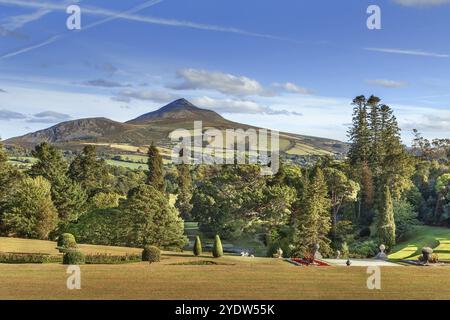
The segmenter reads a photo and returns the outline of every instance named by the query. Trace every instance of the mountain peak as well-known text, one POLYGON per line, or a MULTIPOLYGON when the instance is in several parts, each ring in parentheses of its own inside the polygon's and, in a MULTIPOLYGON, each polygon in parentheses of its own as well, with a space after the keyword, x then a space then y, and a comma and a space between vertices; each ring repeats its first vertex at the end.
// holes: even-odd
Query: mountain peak
POLYGON ((187 100, 183 98, 179 99, 178 99, 166 105, 158 110, 159 111, 163 111, 163 110, 167 111, 181 109, 192 109, 199 110, 201 109, 197 107, 187 100))
POLYGON ((222 121, 224 120, 220 115, 213 111, 199 108, 187 100, 183 98, 181 98, 170 103, 155 111, 139 116, 139 117, 129 121, 126 123, 133 124, 144 124, 150 122, 161 120, 184 121, 188 120, 189 121, 222 121))

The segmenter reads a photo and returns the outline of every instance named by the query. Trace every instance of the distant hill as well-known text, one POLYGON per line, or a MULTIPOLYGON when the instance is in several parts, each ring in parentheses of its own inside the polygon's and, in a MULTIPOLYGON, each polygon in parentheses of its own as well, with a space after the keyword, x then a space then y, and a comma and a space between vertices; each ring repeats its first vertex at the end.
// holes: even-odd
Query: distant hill
MULTIPOLYGON (((179 99, 155 111, 140 116, 132 120, 123 123, 104 118, 89 118, 63 122, 49 128, 3 141, 7 145, 14 145, 29 149, 42 142, 49 142, 62 149, 75 150, 81 149, 86 144, 96 144, 100 149, 125 151, 131 153, 143 153, 148 145, 153 141, 162 148, 170 148, 173 144, 169 138, 169 133, 176 129, 181 128, 192 130, 194 121, 202 121, 204 129, 211 127, 221 130, 242 128, 246 130, 257 127, 230 121, 213 111, 199 108, 184 99, 179 99)), ((280 150, 289 156, 293 156, 336 154, 345 154, 347 150, 347 144, 334 140, 280 132, 280 150)))

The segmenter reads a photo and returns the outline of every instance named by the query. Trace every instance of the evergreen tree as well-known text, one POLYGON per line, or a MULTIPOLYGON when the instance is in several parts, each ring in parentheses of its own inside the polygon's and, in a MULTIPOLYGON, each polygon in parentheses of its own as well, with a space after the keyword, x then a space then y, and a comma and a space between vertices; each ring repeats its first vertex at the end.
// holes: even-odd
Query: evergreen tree
POLYGON ((193 252, 195 256, 199 256, 202 255, 202 245, 200 237, 197 234, 194 245, 193 252))
POLYGON ((178 194, 177 199, 175 205, 178 210, 179 210, 180 214, 183 219, 187 220, 191 218, 191 212, 193 205, 191 204, 192 194, 193 193, 192 180, 190 174, 189 165, 185 164, 181 164, 177 166, 178 172, 178 194))
POLYGON ((42 143, 36 147, 32 154, 38 160, 31 168, 29 172, 30 176, 34 177, 41 176, 48 180, 51 184, 51 188, 52 200, 57 209, 59 214, 60 222, 65 223, 77 220, 79 216, 85 212, 86 194, 79 184, 73 181, 67 176, 68 166, 61 152, 54 147, 46 143, 42 143))
POLYGON ((54 147, 47 143, 43 143, 36 146, 32 153, 33 157, 37 158, 37 162, 33 164, 29 172, 30 176, 34 177, 41 176, 51 182, 52 184, 56 181, 61 177, 66 175, 68 169, 68 165, 65 160, 61 152, 54 147))
POLYGON ((366 161, 362 166, 360 172, 360 182, 361 188, 360 199, 358 209, 358 217, 360 221, 363 225, 369 225, 372 221, 374 211, 375 197, 376 197, 373 174, 369 165, 366 161))
POLYGON ((2 221, 8 234, 19 237, 42 239, 47 239, 50 232, 54 230, 57 224, 58 218, 57 211, 51 199, 51 185, 47 180, 40 176, 34 179, 29 177, 22 180, 12 194, 7 199, 2 221))
POLYGON ((380 176, 378 183, 378 189, 381 195, 383 189, 382 186, 389 185, 394 199, 399 200, 403 192, 410 188, 412 184, 410 180, 414 170, 414 163, 411 156, 407 152, 406 148, 401 141, 401 131, 391 108, 385 104, 380 107, 381 131, 380 138, 382 142, 381 159, 382 162, 380 176))
POLYGON ((380 170, 380 157, 382 153, 382 141, 380 135, 381 135, 380 110, 380 105, 379 107, 380 99, 372 95, 368 100, 367 103, 370 108, 369 120, 370 140, 370 148, 369 161, 371 165, 371 170, 375 177, 379 176, 380 170))
POLYGON ((95 146, 89 145, 84 147, 83 152, 73 160, 69 168, 69 177, 74 181, 80 183, 90 197, 99 192, 107 192, 111 187, 111 183, 106 162, 102 159, 97 159, 95 146))
POLYGON ((163 161, 161 156, 156 146, 155 146, 153 142, 149 148, 148 153, 148 165, 147 180, 147 184, 152 186, 156 189, 162 192, 165 192, 164 179, 163 161))
POLYGON ((370 133, 368 119, 367 103, 366 99, 363 95, 355 98, 352 104, 354 105, 353 114, 353 120, 352 118, 353 125, 348 133, 351 144, 350 149, 348 155, 351 165, 357 165, 362 163, 368 161, 370 153, 370 133))
POLYGON ((393 201, 392 199, 390 190, 388 186, 384 187, 383 200, 383 205, 379 211, 378 222, 378 235, 381 243, 386 245, 388 248, 392 248, 395 244, 396 238, 396 229, 394 217, 393 201))
POLYGON ((330 209, 331 211, 331 202, 328 195, 327 185, 322 170, 318 167, 316 167, 309 183, 301 198, 301 208, 295 225, 294 246, 293 255, 304 256, 311 253, 315 244, 319 244, 322 252, 326 254, 330 252, 330 240, 327 238, 331 228, 330 209))
POLYGON ((165 194, 148 185, 141 185, 131 190, 126 201, 122 204, 121 209, 123 213, 120 224, 122 231, 122 237, 126 245, 135 246, 153 245, 160 247, 173 247, 182 248, 186 243, 186 237, 183 235, 184 231, 184 225, 176 210, 170 204, 165 194))
POLYGON ((220 235, 216 235, 215 238, 212 251, 213 257, 218 258, 223 256, 223 249, 220 237, 218 236, 220 235))
POLYGON ((22 180, 23 174, 13 166, 8 163, 8 158, 6 153, 4 152, 2 144, 0 142, 0 234, 6 234, 5 226, 3 222, 2 222, 7 203, 8 200, 17 187, 18 183, 22 180))

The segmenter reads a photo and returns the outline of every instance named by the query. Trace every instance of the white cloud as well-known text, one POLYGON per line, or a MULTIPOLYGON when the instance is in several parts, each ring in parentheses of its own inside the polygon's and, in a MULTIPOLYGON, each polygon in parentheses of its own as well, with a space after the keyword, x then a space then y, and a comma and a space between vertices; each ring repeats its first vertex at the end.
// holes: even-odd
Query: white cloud
POLYGON ((173 95, 169 92, 157 90, 121 90, 117 97, 113 97, 113 101, 114 100, 121 102, 128 102, 132 99, 157 102, 168 103, 178 98, 178 96, 173 95))
POLYGON ((440 5, 449 4, 450 2, 450 0, 394 0, 395 3, 405 6, 436 6, 440 5))
POLYGON ((366 83, 371 85, 384 87, 387 88, 402 88, 407 86, 408 84, 407 82, 403 81, 399 81, 384 79, 370 79, 372 80, 367 80, 366 83))
POLYGON ((450 58, 450 54, 444 54, 419 50, 410 50, 391 48, 365 48, 365 50, 378 52, 396 54, 406 55, 417 56, 431 57, 440 58, 450 58))
POLYGON ((211 109, 215 111, 220 113, 241 114, 254 114, 277 115, 292 115, 301 116, 301 114, 297 112, 288 111, 283 109, 275 109, 250 100, 221 99, 216 99, 206 96, 191 99, 193 104, 199 107, 207 109, 211 109))
POLYGON ((272 96, 275 94, 264 87, 256 80, 243 76, 238 76, 226 73, 195 69, 189 68, 191 69, 182 69, 177 72, 179 78, 182 79, 182 83, 172 86, 173 89, 180 90, 196 90, 198 89, 215 90, 223 94, 241 97, 254 95, 265 96, 272 96))
POLYGON ((295 93, 304 94, 311 94, 315 91, 304 87, 302 87, 290 82, 285 82, 287 83, 274 83, 273 86, 277 88, 280 88, 286 91, 295 93))

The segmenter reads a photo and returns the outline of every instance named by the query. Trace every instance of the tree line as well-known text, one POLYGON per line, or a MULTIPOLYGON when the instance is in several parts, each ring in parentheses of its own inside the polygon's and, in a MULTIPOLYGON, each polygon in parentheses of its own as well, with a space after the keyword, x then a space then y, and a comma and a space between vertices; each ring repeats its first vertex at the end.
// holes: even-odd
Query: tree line
POLYGON ((186 245, 186 238, 183 233, 183 220, 198 222, 201 233, 211 238, 218 234, 225 240, 249 240, 261 243, 271 257, 280 247, 288 256, 307 256, 317 244, 324 255, 331 256, 339 252, 345 256, 367 257, 376 254, 379 244, 385 244, 389 251, 399 241, 407 238, 415 226, 422 223, 445 226, 450 222, 450 170, 449 166, 450 146, 449 140, 437 139, 430 142, 415 131, 415 139, 410 149, 401 142, 401 131, 392 108, 376 97, 357 96, 353 101, 353 118, 349 133, 349 150, 347 158, 343 161, 321 156, 313 165, 301 166, 281 160, 279 172, 273 176, 261 176, 258 165, 164 165, 157 148, 152 144, 148 151, 148 171, 141 171, 108 166, 97 154, 93 146, 85 146, 82 152, 69 160, 61 151, 46 143, 37 146, 31 155, 38 160, 27 171, 21 171, 9 164, 5 153, 0 147, 0 231, 1 235, 45 239, 54 238, 63 232, 72 232, 80 242, 132 246, 155 245, 161 247, 179 249, 186 245))

